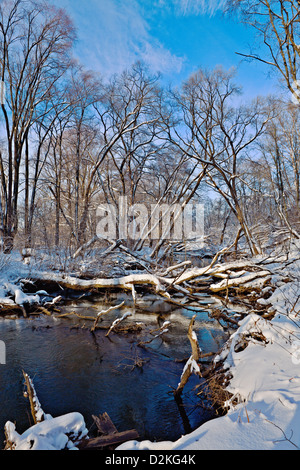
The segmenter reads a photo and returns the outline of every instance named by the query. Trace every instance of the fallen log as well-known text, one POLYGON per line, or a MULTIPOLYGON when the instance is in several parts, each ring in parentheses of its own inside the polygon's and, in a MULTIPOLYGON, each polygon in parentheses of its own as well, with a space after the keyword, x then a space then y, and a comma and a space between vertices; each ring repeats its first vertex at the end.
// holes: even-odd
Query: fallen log
POLYGON ((42 423, 45 419, 45 415, 42 409, 39 401, 32 381, 28 374, 26 374, 23 370, 23 376, 25 380, 25 383, 27 390, 24 394, 25 397, 28 397, 30 404, 31 413, 34 423, 35 424, 42 423))
POLYGON ((85 439, 80 442, 76 447, 80 450, 85 450, 83 451, 102 449, 108 447, 115 446, 127 441, 136 440, 140 437, 136 430, 131 430, 123 432, 119 432, 113 423, 111 419, 107 413, 99 416, 93 416, 94 422, 97 428, 99 436, 95 438, 85 439))
POLYGON ((268 271, 261 271, 259 272, 245 274, 240 277, 228 278, 224 280, 219 283, 210 286, 210 290, 215 293, 216 293, 233 288, 255 288, 255 284, 253 284, 253 280, 260 289, 267 281, 271 279, 270 272, 268 271))
POLYGON ((46 283, 49 282, 58 284, 63 289, 69 289, 79 291, 84 291, 96 289, 102 290, 103 289, 113 289, 120 288, 132 292, 132 284, 143 286, 147 285, 154 286, 157 292, 165 292, 157 276, 150 274, 135 274, 119 278, 101 279, 86 280, 77 278, 76 277, 60 275, 55 273, 41 273, 36 277, 31 278, 33 282, 42 282, 46 283))
POLYGON ((100 435, 106 435, 118 433, 118 431, 111 419, 107 413, 103 413, 105 414, 99 416, 92 415, 93 420, 97 427, 99 436, 100 435))
POLYGON ((110 435, 106 435, 95 438, 90 439, 83 441, 77 445, 77 448, 82 451, 85 451, 101 449, 106 447, 115 446, 121 444, 125 442, 139 439, 139 433, 135 430, 130 430, 123 432, 117 433, 110 435))

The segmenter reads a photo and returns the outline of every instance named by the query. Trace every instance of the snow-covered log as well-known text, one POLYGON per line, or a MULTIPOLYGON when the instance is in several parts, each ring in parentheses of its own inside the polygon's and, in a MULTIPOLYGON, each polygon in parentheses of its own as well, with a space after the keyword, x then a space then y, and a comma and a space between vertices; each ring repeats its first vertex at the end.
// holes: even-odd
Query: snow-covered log
POLYGON ((55 283, 59 284, 63 288, 68 288, 74 290, 85 291, 83 290, 119 288, 132 291, 132 285, 150 285, 155 287, 157 292, 163 292, 164 290, 157 276, 150 274, 134 274, 118 278, 85 280, 70 276, 61 275, 54 273, 40 273, 37 275, 32 275, 32 281, 41 281, 55 283))
POLYGON ((24 396, 28 397, 30 404, 31 412, 34 423, 37 424, 46 420, 46 416, 43 410, 39 401, 32 381, 28 374, 23 371, 24 381, 25 379, 25 384, 27 388, 27 392, 24 393, 24 396))
POLYGON ((5 286, 6 290, 14 295, 16 304, 21 306, 28 305, 38 304, 40 303, 40 299, 39 295, 28 295, 23 292, 21 288, 11 283, 7 283, 5 286))
POLYGON ((269 271, 261 271, 256 273, 244 274, 239 277, 230 278, 228 275, 228 278, 221 281, 220 283, 211 285, 210 290, 215 293, 232 288, 243 288, 241 287, 253 289, 256 287, 261 289, 267 282, 271 280, 271 276, 269 271))

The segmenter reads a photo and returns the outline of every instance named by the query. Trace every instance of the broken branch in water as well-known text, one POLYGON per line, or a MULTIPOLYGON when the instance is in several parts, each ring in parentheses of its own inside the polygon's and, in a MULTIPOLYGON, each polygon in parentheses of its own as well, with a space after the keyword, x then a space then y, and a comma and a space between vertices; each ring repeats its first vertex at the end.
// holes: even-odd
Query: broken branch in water
POLYGON ((119 432, 111 420, 107 413, 93 418, 98 430, 98 437, 94 438, 89 437, 82 414, 77 413, 73 413, 55 418, 50 415, 45 415, 38 400, 32 381, 28 375, 23 371, 23 374, 27 388, 26 398, 29 397, 34 425, 26 431, 24 435, 19 435, 16 430, 15 424, 8 421, 5 425, 4 430, 6 440, 4 450, 37 450, 47 444, 47 449, 50 444, 53 449, 51 439, 57 435, 63 438, 57 440, 57 446, 62 450, 76 449, 81 450, 102 450, 116 446, 126 441, 139 439, 138 432, 134 429, 123 432, 119 432))
POLYGON ((181 378, 181 380, 175 392, 174 393, 175 397, 179 397, 193 372, 200 377, 202 377, 200 369, 198 362, 201 354, 201 350, 198 343, 198 339, 196 334, 193 330, 194 325, 196 317, 196 315, 194 315, 190 323, 188 333, 188 337, 190 341, 192 349, 192 354, 185 366, 181 378))
POLYGON ((39 401, 32 381, 30 377, 23 370, 23 375, 25 380, 25 384, 28 392, 24 392, 24 396, 28 397, 30 404, 31 412, 34 423, 35 424, 37 424, 44 421, 45 419, 45 415, 43 410, 42 409, 39 401))
POLYGON ((93 321, 95 321, 95 317, 91 316, 85 316, 77 313, 73 311, 71 312, 69 312, 61 314, 55 316, 55 318, 60 318, 58 319, 65 318, 71 316, 75 316, 82 320, 93 321))
POLYGON ((141 347, 147 344, 149 344, 153 342, 156 339, 160 337, 164 334, 168 333, 169 329, 167 328, 172 324, 168 321, 166 321, 160 328, 151 331, 150 334, 157 332, 157 334, 152 338, 150 340, 138 343, 138 346, 141 347))
POLYGON ((125 313, 121 318, 117 319, 113 322, 106 335, 104 336, 108 337, 113 330, 123 321, 127 319, 129 317, 133 315, 130 313, 125 313))
POLYGON ((125 302, 124 300, 120 305, 114 306, 111 307, 106 310, 102 310, 102 311, 98 313, 96 319, 95 319, 93 327, 91 328, 91 332, 94 332, 99 322, 102 317, 103 316, 115 310, 121 309, 124 306, 125 302))

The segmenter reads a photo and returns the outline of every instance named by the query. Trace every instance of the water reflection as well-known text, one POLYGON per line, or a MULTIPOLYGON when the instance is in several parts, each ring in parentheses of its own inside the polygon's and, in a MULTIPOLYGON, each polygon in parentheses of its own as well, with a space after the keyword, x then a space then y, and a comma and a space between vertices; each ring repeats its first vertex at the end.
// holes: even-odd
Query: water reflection
MULTIPOLYGON (((122 431, 133 428, 137 429, 142 439, 161 440, 175 440, 187 431, 187 424, 181 410, 177 405, 171 392, 177 387, 182 371, 183 365, 173 360, 190 356, 190 345, 186 335, 193 312, 176 308, 169 308, 163 311, 158 306, 157 299, 149 298, 137 309, 130 305, 132 316, 129 322, 143 322, 147 331, 160 325, 167 320, 171 322, 170 332, 163 338, 153 341, 148 349, 137 348, 137 343, 144 338, 144 334, 123 336, 112 333, 107 339, 104 330, 97 330, 94 335, 86 328, 82 328, 87 322, 78 318, 63 319, 39 318, 24 320, 0 320, 0 339, 7 344, 7 366, 0 366, 0 440, 4 440, 3 429, 5 422, 9 420, 17 423, 17 432, 23 432, 29 426, 28 405, 27 401, 23 396, 23 383, 22 370, 26 371, 33 379, 40 401, 45 412, 55 416, 74 411, 81 412, 86 420, 88 427, 92 424, 91 414, 108 413, 118 429, 122 431), (136 366, 137 360, 141 362, 142 366, 136 366)), ((198 312, 195 328, 203 352, 217 351, 227 338, 222 329, 204 312, 198 312)), ((194 386, 199 383, 199 378, 193 377, 184 391, 183 402, 186 406, 190 429, 213 417, 213 413, 199 407, 199 400, 193 391, 194 386)), ((65 313, 73 311, 83 315, 94 315, 103 308, 103 299, 96 298, 90 301, 70 302, 65 308, 65 313)), ((102 322, 102 326, 108 325, 123 311, 110 313, 102 322)), ((113 299, 119 303, 120 297, 113 299)))

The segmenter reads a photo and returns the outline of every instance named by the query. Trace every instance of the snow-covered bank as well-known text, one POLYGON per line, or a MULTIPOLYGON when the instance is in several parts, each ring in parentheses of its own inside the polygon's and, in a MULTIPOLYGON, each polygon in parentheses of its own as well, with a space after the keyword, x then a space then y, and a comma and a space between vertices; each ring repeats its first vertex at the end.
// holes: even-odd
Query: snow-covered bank
MULTIPOLYGON (((277 288, 268 300, 261 299, 262 304, 267 304, 269 309, 277 312, 274 318, 270 321, 254 314, 248 316, 240 323, 240 327, 231 338, 216 361, 222 360, 232 378, 227 389, 233 396, 228 403, 229 411, 227 415, 206 423, 191 434, 183 437, 176 442, 153 443, 148 441, 140 442, 127 442, 117 449, 122 450, 255 450, 277 450, 284 449, 291 450, 300 448, 300 312, 300 260, 291 263, 282 274, 290 277, 293 282, 285 283, 274 274, 271 281, 277 288)), ((281 267, 273 264, 272 269, 281 267)))
MULTIPOLYGON (((222 280, 214 286, 228 285, 227 279, 232 280, 231 287, 241 284, 251 293, 251 285, 255 292, 255 296, 262 295, 256 303, 264 308, 260 314, 252 312, 241 321, 239 327, 215 361, 223 361, 231 378, 227 390, 233 395, 228 403, 229 411, 227 415, 204 424, 192 434, 183 437, 175 442, 152 443, 148 441, 140 442, 132 441, 120 446, 118 450, 185 450, 208 449, 292 449, 300 448, 300 430, 298 426, 300 415, 300 271, 299 250, 294 257, 270 258, 233 262, 212 268, 212 278, 218 277, 222 280), (272 320, 268 320, 268 314, 277 312, 272 320), (264 286, 267 278, 268 284, 264 286)), ((57 420, 29 430, 21 437, 10 423, 8 430, 13 441, 18 446, 29 446, 33 435, 39 448, 64 445, 66 440, 60 423, 56 428, 57 420), (44 425, 47 427, 46 439, 45 434, 44 425)), ((156 279, 172 282, 172 278, 163 278, 156 276, 131 274, 133 275, 115 280, 115 285, 128 287, 132 284, 153 281, 152 288, 158 285, 156 279)), ((40 273, 36 270, 35 275, 41 275, 40 279, 64 280, 68 285, 70 281, 78 286, 95 285, 98 281, 86 281, 57 273, 47 272, 40 273)), ((184 289, 189 281, 197 284, 202 275, 207 276, 207 269, 195 269, 186 272, 184 289)), ((8 276, 8 272, 2 272, 2 281, 18 285, 17 277, 8 276)), ((113 280, 107 280, 104 285, 114 285, 113 280)), ((25 266, 21 275, 23 276, 29 268, 25 266)), ((27 271, 27 278, 30 279, 32 272, 27 271)))
POLYGON ((17 450, 21 451, 28 450, 62 450, 66 449, 71 450, 77 450, 76 443, 86 436, 88 432, 85 425, 84 419, 80 413, 71 413, 67 415, 55 418, 48 415, 46 420, 33 426, 21 435, 17 432, 14 424, 10 422, 6 423, 6 434, 12 448, 7 447, 7 450, 17 450))

